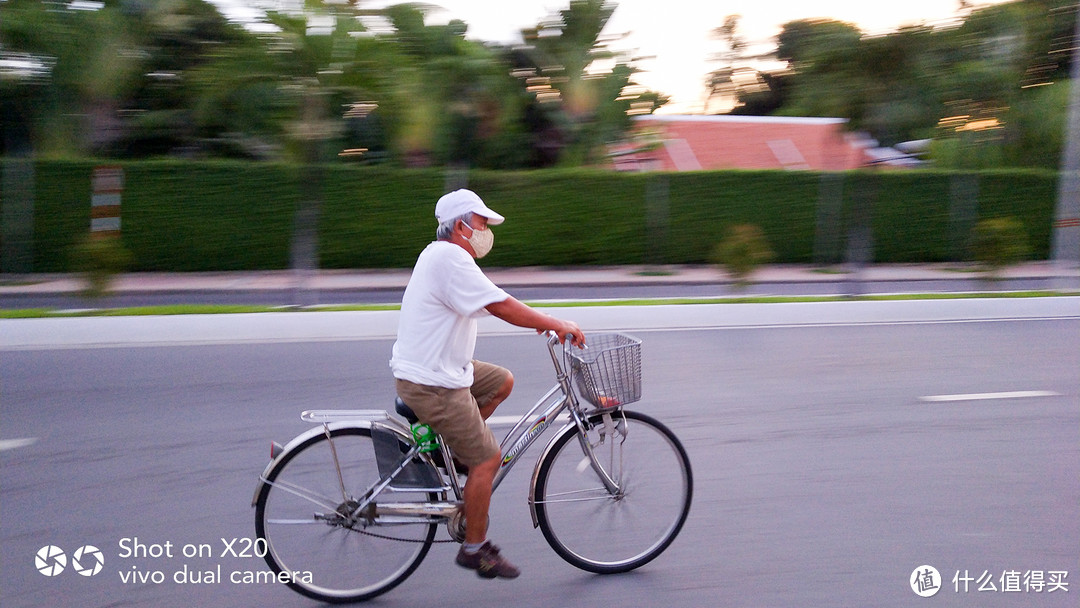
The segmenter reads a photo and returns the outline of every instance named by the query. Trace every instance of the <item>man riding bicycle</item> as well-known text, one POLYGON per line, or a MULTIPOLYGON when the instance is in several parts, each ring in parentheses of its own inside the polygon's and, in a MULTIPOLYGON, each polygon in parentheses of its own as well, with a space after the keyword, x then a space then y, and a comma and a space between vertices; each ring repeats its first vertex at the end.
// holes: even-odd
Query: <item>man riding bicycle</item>
POLYGON ((487 578, 519 576, 519 572, 486 537, 493 480, 502 460, 498 442, 484 422, 513 389, 513 375, 505 368, 473 359, 478 318, 488 313, 516 326, 532 328, 540 332, 552 330, 581 347, 586 339, 577 324, 535 311, 501 289, 483 274, 475 260, 489 253, 494 238, 489 226, 501 224, 505 218, 487 207, 476 193, 462 189, 442 196, 436 204, 437 238, 420 253, 403 297, 398 332, 390 364, 396 381, 397 393, 417 416, 442 436, 456 458, 469 469, 463 493, 466 524, 464 541, 455 562, 487 578))

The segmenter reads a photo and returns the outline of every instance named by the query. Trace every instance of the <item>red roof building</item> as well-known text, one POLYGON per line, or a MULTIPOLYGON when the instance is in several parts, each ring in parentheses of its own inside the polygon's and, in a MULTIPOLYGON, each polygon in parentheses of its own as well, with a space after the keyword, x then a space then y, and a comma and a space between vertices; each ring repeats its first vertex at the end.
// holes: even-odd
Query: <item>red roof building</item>
POLYGON ((682 171, 726 169, 773 169, 839 171, 866 166, 877 160, 870 152, 876 148, 877 143, 867 137, 844 131, 846 119, 832 118, 776 117, 720 115, 646 115, 635 118, 642 139, 658 142, 645 151, 628 146, 613 151, 612 160, 617 170, 639 170, 682 171))

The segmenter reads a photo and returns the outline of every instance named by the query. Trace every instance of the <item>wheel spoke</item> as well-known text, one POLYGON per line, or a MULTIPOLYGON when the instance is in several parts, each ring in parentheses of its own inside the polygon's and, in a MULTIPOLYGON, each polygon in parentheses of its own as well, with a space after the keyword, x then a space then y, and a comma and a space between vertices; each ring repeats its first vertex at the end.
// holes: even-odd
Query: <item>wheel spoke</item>
MULTIPOLYGON (((353 519, 360 504, 346 493, 340 498, 344 488, 370 488, 381 479, 369 428, 344 427, 313 436, 285 454, 267 475, 256 502, 256 534, 267 542, 266 561, 275 572, 307 572, 309 577, 294 577, 288 585, 297 592, 322 601, 358 601, 376 596, 392 588, 409 576, 426 554, 437 530, 436 520, 422 521, 414 517, 368 518, 368 508, 353 519)), ((376 499, 402 503, 409 501, 431 502, 439 497, 434 493, 396 493, 392 488, 383 488, 376 499)))
POLYGON ((316 514, 312 518, 304 519, 283 519, 285 518, 270 519, 266 520, 266 524, 283 525, 310 525, 315 524, 323 526, 327 525, 327 523, 324 519, 320 519, 320 514, 316 514))
POLYGON ((580 437, 576 428, 557 438, 540 466, 534 496, 538 523, 547 540, 559 555, 576 566, 595 572, 621 572, 641 566, 662 553, 679 532, 687 515, 692 493, 692 479, 685 451, 678 440, 665 426, 646 416, 630 412, 620 412, 605 420, 600 414, 591 418, 587 437, 580 437), (605 481, 614 481, 617 489, 609 492, 605 481))
POLYGON ((321 507, 334 511, 337 506, 337 501, 331 498, 292 483, 279 481, 270 481, 263 479, 264 483, 287 492, 321 507))
POLYGON ((537 501, 537 504, 542 504, 560 502, 574 502, 604 500, 614 500, 616 497, 611 494, 602 486, 597 488, 576 490, 564 492, 547 494, 547 498, 541 501, 537 501), (581 496, 585 494, 591 494, 588 496, 581 496))

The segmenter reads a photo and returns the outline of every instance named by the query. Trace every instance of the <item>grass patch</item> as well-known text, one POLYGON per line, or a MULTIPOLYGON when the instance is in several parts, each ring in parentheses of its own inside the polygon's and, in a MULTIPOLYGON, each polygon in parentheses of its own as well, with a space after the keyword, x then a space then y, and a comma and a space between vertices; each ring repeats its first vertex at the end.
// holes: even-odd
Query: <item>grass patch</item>
MULTIPOLYGON (((715 304, 754 304, 923 300, 1010 298, 1026 298, 1080 296, 1079 292, 1033 291, 1011 292, 936 293, 846 296, 841 295, 823 296, 747 296, 704 298, 669 298, 568 301, 540 301, 526 302, 536 308, 618 306, 690 305, 715 304)), ((73 317, 156 316, 200 314, 235 314, 340 311, 385 311, 401 309, 399 304, 357 304, 304 307, 237 305, 177 305, 100 309, 70 310, 39 309, 0 309, 0 319, 17 319, 73 317)))
POLYGON ((669 270, 643 270, 632 273, 637 276, 652 277, 674 276, 678 274, 677 272, 669 270))
POLYGON ((49 309, 0 309, 0 319, 42 318, 55 316, 49 309))
POLYGON ((816 274, 833 275, 845 275, 850 274, 853 272, 844 268, 830 267, 819 267, 811 270, 811 272, 816 274))
POLYGON ((539 308, 550 307, 621 306, 676 305, 720 304, 759 304, 870 301, 971 299, 1006 298, 1023 298, 1077 296, 1080 292, 1024 291, 1020 292, 986 292, 870 295, 849 296, 839 295, 805 296, 746 296, 703 298, 675 298, 574 301, 563 302, 553 301, 529 302, 530 306, 539 308))

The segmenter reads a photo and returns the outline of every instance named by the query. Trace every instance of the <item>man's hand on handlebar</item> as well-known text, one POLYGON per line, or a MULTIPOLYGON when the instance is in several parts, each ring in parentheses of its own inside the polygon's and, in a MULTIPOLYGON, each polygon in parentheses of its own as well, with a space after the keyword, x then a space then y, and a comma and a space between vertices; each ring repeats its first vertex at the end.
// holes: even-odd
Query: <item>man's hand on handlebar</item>
POLYGON ((585 335, 577 324, 573 322, 559 319, 553 319, 554 323, 553 327, 547 330, 538 330, 538 333, 550 332, 558 338, 560 343, 562 343, 569 338, 572 344, 582 349, 585 344, 585 335))

